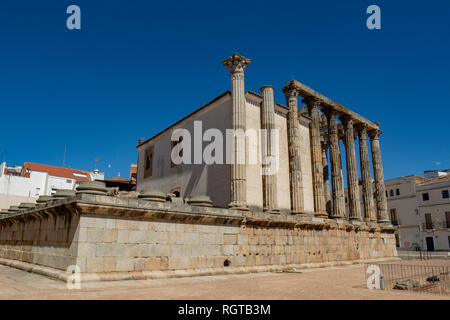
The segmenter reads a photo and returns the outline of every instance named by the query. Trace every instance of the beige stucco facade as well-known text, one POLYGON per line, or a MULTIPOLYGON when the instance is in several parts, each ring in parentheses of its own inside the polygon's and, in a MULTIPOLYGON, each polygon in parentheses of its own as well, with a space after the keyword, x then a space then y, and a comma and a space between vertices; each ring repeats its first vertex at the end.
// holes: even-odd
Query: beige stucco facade
MULTIPOLYGON (((171 137, 174 130, 181 128, 188 130, 192 137, 192 143, 194 143, 194 122, 197 121, 201 122, 203 132, 212 128, 217 129, 222 132, 224 137, 226 129, 230 128, 231 118, 231 101, 230 94, 227 92, 173 126, 159 134, 138 148, 138 162, 137 191, 148 189, 158 190, 168 193, 175 191, 179 191, 182 198, 188 198, 193 195, 204 194, 209 195, 214 204, 219 207, 227 207, 230 197, 230 171, 227 165, 223 164, 216 164, 208 165, 204 163, 198 164, 182 164, 175 166, 171 166, 171 137), (150 147, 154 147, 152 176, 144 179, 145 165, 144 157, 146 150, 150 147)), ((226 145, 224 145, 223 152, 225 155, 226 145)), ((192 145, 192 163, 194 151, 192 145)))
POLYGON ((398 224, 398 229, 395 233, 397 238, 399 248, 413 249, 417 246, 424 250, 429 250, 448 251, 450 247, 450 221, 447 221, 450 214, 450 198, 444 198, 445 191, 450 192, 450 176, 444 176, 439 178, 429 179, 418 176, 413 175, 409 176, 386 180, 386 193, 389 213, 394 224, 398 224), (431 219, 427 226, 425 215, 430 215, 431 219), (428 194, 428 201, 427 198, 424 194, 428 194), (393 215, 397 215, 397 220, 393 215))
POLYGON ((425 180, 421 177, 413 175, 409 176, 391 179, 385 181, 388 201, 388 210, 394 224, 398 224, 398 229, 395 233, 398 241, 398 246, 402 248, 413 249, 417 246, 422 247, 420 232, 420 218, 417 207, 416 190, 416 184, 425 180), (397 219, 391 216, 393 215, 397 215, 397 219), (391 196, 391 191, 392 189, 393 196, 391 196))
POLYGON ((416 186, 418 208, 422 230, 421 239, 424 246, 429 249, 438 250, 450 251, 450 199, 448 194, 450 191, 450 175, 447 176, 436 178, 420 184, 416 186), (427 226, 426 214, 431 217, 431 225, 427 226), (428 200, 424 200, 424 194, 428 194, 428 200))

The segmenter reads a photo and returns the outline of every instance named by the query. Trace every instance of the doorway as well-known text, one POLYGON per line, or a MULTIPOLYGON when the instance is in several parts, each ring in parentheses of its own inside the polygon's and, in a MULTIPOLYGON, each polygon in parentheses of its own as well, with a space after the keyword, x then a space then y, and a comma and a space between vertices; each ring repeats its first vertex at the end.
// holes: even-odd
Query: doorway
POLYGON ((427 251, 434 251, 434 242, 433 237, 426 237, 427 251))

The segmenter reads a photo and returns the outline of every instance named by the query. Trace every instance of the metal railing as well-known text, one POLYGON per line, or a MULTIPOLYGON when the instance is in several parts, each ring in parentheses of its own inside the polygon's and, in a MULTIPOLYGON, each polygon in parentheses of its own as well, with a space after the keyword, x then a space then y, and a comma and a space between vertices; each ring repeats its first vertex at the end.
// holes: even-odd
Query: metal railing
POLYGON ((441 230, 450 228, 450 222, 446 221, 431 221, 427 222, 422 222, 422 226, 423 230, 441 230))
POLYGON ((440 265, 400 264, 393 264, 388 263, 384 264, 365 264, 367 287, 371 283, 378 285, 374 289, 387 290, 404 291, 426 293, 445 295, 450 295, 450 265, 440 265))

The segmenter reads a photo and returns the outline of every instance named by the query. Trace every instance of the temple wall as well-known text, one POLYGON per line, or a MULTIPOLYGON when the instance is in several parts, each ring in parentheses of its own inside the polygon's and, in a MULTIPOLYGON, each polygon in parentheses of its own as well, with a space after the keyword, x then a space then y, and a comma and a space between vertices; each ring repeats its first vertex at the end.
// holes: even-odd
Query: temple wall
MULTIPOLYGON (((225 151, 226 146, 225 141, 226 134, 225 133, 227 128, 231 128, 231 113, 232 109, 230 95, 225 95, 202 110, 187 118, 149 142, 139 147, 138 156, 138 168, 137 191, 141 191, 147 189, 159 190, 165 193, 169 193, 175 190, 180 192, 181 198, 187 198, 196 195, 209 195, 215 206, 220 207, 227 207, 230 201, 230 167, 226 164, 225 151), (200 159, 201 164, 194 164, 194 121, 200 121, 202 124, 202 131, 198 137, 202 141, 202 134, 207 130, 212 128, 217 129, 222 133, 223 139, 223 160, 224 164, 217 164, 207 165, 200 159), (191 164, 182 164, 175 166, 171 166, 171 140, 172 132, 178 128, 182 128, 188 130, 191 135, 191 164), (153 165, 153 171, 152 176, 144 178, 145 151, 150 146, 154 146, 153 165)), ((210 142, 203 142, 202 152, 210 142)))
POLYGON ((395 256, 395 240, 393 236, 379 233, 359 232, 350 232, 343 230, 312 230, 297 228, 272 228, 248 226, 206 225, 199 224, 162 222, 108 218, 83 217, 80 222, 80 233, 77 264, 83 272, 137 271, 173 270, 205 268, 222 268, 228 259, 231 267, 244 267, 348 261, 363 259, 372 259, 395 256))

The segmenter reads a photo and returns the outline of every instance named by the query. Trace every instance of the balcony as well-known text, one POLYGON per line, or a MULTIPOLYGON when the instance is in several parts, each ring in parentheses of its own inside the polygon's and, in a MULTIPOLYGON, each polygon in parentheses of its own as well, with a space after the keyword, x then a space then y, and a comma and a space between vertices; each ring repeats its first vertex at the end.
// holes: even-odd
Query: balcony
POLYGON ((422 222, 422 229, 431 231, 432 230, 446 230, 450 228, 450 221, 438 221, 432 220, 434 221, 422 222))

